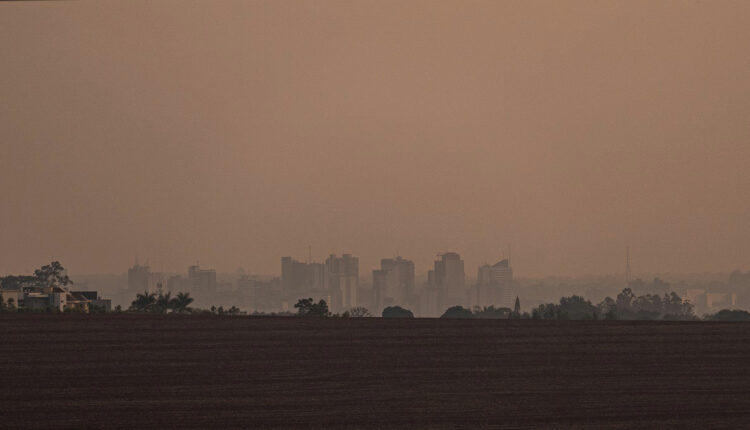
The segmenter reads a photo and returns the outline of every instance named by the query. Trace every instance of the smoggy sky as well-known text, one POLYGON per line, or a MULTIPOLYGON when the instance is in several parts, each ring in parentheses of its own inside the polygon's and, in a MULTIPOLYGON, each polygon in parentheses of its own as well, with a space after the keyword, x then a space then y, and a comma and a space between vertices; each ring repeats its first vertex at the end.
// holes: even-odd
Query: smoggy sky
POLYGON ((703 272, 750 268, 750 2, 644 2, 292 1, 264 2, 24 2, 0 5, 0 273, 23 273, 57 258, 73 273, 123 272, 137 255, 158 270, 183 271, 193 262, 229 272, 240 266, 253 273, 279 273, 282 254, 306 259, 308 244, 316 261, 331 253, 351 252, 360 257, 360 276, 367 280, 380 259, 398 253, 415 261, 418 274, 427 271, 437 252, 452 250, 463 255, 469 277, 480 263, 500 259, 511 245, 516 276, 565 275, 624 272, 626 246, 630 245, 634 272, 703 272))

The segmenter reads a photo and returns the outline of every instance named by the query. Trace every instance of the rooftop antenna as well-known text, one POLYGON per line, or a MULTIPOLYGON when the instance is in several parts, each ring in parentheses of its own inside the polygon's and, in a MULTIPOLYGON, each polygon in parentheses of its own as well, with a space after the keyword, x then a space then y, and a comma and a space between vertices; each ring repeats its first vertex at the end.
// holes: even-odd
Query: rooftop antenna
POLYGON ((311 245, 308 245, 308 257, 307 262, 309 265, 312 261, 311 252, 311 245))
POLYGON ((629 253, 629 247, 630 246, 626 247, 626 263, 625 276, 626 284, 630 284, 631 278, 630 256, 629 253))

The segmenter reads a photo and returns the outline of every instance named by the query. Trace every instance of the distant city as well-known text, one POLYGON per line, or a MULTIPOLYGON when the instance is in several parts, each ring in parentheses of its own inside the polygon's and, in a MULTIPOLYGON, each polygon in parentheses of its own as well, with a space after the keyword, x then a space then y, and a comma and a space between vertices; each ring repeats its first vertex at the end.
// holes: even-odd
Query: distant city
POLYGON ((127 289, 132 292, 190 292, 200 304, 222 297, 244 308, 265 311, 288 311, 299 298, 306 297, 325 300, 333 312, 341 312, 357 307, 365 307, 375 314, 390 306, 402 306, 410 309, 418 316, 438 316, 448 307, 456 305, 465 306, 488 306, 511 307, 517 293, 509 260, 505 258, 493 265, 485 264, 478 268, 476 283, 467 287, 464 263, 459 254, 451 251, 439 254, 423 285, 417 285, 414 262, 401 256, 380 260, 380 268, 372 271, 371 282, 366 284, 360 283, 359 258, 350 254, 330 255, 324 262, 300 261, 288 256, 281 257, 281 276, 263 280, 246 274, 239 275, 234 283, 217 281, 216 270, 201 268, 198 264, 188 267, 186 275, 166 275, 151 271, 148 265, 136 264, 128 270, 127 289))
POLYGON ((301 298, 324 299, 334 313, 357 307, 365 307, 375 316, 388 306, 399 306, 410 309, 417 317, 438 317, 450 306, 512 308, 519 297, 525 310, 568 294, 581 294, 597 302, 628 287, 638 294, 662 294, 674 291, 694 306, 698 314, 720 309, 745 307, 746 291, 750 286, 750 273, 734 272, 723 277, 718 275, 688 282, 682 280, 672 283, 660 278, 645 280, 631 277, 629 254, 624 274, 596 279, 573 279, 515 280, 510 258, 504 258, 492 264, 484 263, 477 266, 475 278, 467 278, 464 261, 457 252, 438 253, 433 266, 419 282, 414 262, 402 256, 381 259, 379 268, 373 270, 370 276, 361 277, 358 257, 351 254, 331 255, 322 262, 317 262, 308 257, 304 262, 286 255, 280 258, 280 276, 259 276, 242 273, 217 275, 216 270, 195 265, 189 266, 184 275, 155 272, 146 264, 135 263, 127 272, 127 290, 120 293, 129 298, 138 292, 189 292, 201 306, 219 305, 236 306, 248 311, 275 312, 294 311, 293 305, 301 298))
POLYGON ((359 257, 350 254, 330 255, 322 262, 313 261, 310 256, 303 262, 286 255, 280 258, 280 276, 249 275, 240 269, 235 274, 219 273, 214 269, 201 267, 198 263, 189 266, 184 274, 153 271, 148 262, 142 264, 137 261, 127 270, 126 280, 122 275, 80 275, 66 283, 49 283, 44 287, 30 288, 40 283, 32 276, 0 276, 0 292, 3 302, 11 302, 29 309, 49 308, 62 310, 83 306, 96 306, 108 311, 118 308, 127 309, 137 294, 145 293, 157 295, 187 293, 198 308, 225 307, 248 313, 295 313, 294 305, 301 299, 325 300, 331 312, 342 313, 355 308, 364 308, 372 315, 380 315, 385 308, 398 306, 407 309, 417 317, 439 317, 449 308, 457 306, 477 311, 488 307, 510 314, 511 308, 528 311, 565 296, 580 295, 596 304, 601 311, 608 309, 607 301, 627 287, 633 295, 644 295, 647 301, 658 295, 675 293, 699 315, 726 309, 747 309, 750 298, 750 273, 737 271, 726 274, 687 275, 670 280, 657 277, 647 280, 632 277, 628 251, 624 274, 593 278, 575 278, 515 279, 510 258, 503 258, 493 264, 485 263, 478 265, 475 278, 467 278, 464 261, 457 252, 438 253, 431 269, 419 278, 413 261, 402 256, 381 259, 379 268, 373 270, 370 276, 360 277, 359 257))

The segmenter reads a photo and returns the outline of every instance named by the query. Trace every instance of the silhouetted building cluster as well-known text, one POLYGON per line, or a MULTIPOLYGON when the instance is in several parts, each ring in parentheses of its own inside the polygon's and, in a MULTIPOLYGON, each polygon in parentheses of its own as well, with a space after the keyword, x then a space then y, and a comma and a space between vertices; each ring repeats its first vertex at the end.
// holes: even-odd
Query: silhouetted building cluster
POLYGON ((434 263, 434 269, 428 272, 425 284, 419 289, 416 285, 415 266, 413 262, 401 256, 381 259, 380 268, 372 271, 372 283, 370 288, 359 286, 358 259, 348 254, 338 257, 332 255, 323 263, 308 262, 303 263, 286 256, 281 259, 282 272, 281 283, 287 305, 302 297, 310 297, 327 300, 334 312, 340 312, 358 306, 366 307, 376 315, 389 306, 408 307, 421 316, 439 316, 449 306, 512 306, 513 277, 508 260, 504 260, 493 266, 486 265, 479 268, 481 282, 467 289, 464 262, 458 253, 445 252, 434 263))
POLYGON ((298 299, 304 297, 315 297, 325 299, 332 310, 346 310, 358 305, 359 273, 359 259, 349 254, 344 254, 340 257, 332 254, 326 259, 325 263, 305 262, 300 262, 288 257, 281 257, 281 281, 282 293, 285 300, 285 310, 298 299))
POLYGON ((216 270, 200 268, 197 264, 188 268, 187 275, 171 275, 163 282, 163 274, 150 272, 149 266, 136 264, 128 270, 128 290, 134 292, 190 292, 199 305, 219 304, 237 305, 249 310, 268 311, 294 311, 293 305, 301 298, 324 299, 332 312, 342 312, 357 307, 364 307, 377 316, 387 307, 399 306, 411 309, 417 316, 439 316, 450 306, 495 306, 510 307, 515 293, 512 270, 507 259, 490 266, 486 264, 478 268, 477 284, 467 286, 464 263, 460 255, 453 251, 439 254, 424 283, 418 287, 414 262, 401 256, 380 259, 380 269, 372 270, 372 284, 361 285, 359 273, 359 259, 351 254, 329 255, 324 262, 299 261, 289 256, 281 257, 281 278, 265 279, 240 273, 230 282, 225 278, 218 280, 216 270))

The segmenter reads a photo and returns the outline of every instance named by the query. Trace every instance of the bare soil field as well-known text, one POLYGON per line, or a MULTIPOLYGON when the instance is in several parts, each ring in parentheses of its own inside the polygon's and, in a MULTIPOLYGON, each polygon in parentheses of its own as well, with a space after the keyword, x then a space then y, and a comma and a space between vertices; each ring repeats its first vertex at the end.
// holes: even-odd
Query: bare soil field
POLYGON ((750 324, 734 323, 605 322, 569 322, 416 319, 408 320, 184 316, 0 314, 0 428, 144 428, 600 428, 747 428, 750 424, 750 324))

